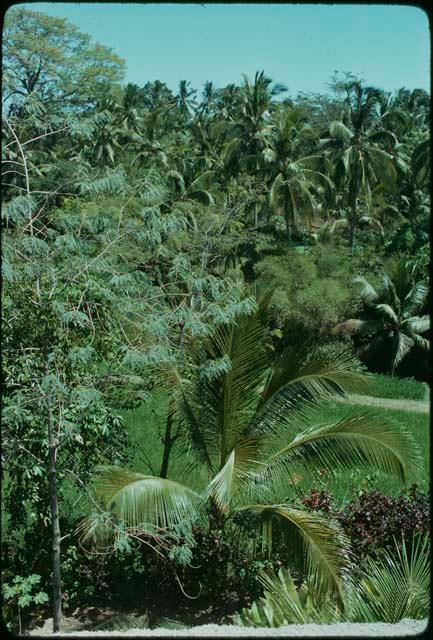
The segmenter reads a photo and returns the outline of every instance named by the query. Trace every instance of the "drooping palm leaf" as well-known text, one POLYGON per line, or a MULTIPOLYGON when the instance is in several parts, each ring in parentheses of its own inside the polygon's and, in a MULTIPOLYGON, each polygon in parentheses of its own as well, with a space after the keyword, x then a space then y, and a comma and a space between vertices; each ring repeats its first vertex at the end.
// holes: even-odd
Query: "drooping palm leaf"
POLYGON ((337 140, 345 142, 350 142, 353 136, 353 132, 345 125, 339 121, 335 121, 330 124, 329 130, 331 138, 337 139, 337 140))
POLYGON ((408 472, 419 465, 420 457, 419 449, 409 432, 398 429, 385 418, 376 415, 371 411, 363 411, 330 425, 313 427, 299 433, 289 444, 273 454, 267 461, 270 468, 282 465, 286 468, 295 467, 302 468, 314 466, 327 468, 331 470, 362 465, 371 466, 386 473, 391 473, 405 481, 408 472))
POLYGON ((396 325, 398 324, 398 318, 394 310, 390 305, 386 304, 377 304, 375 307, 376 312, 386 320, 386 321, 396 325))
MULTIPOLYGON (((260 514, 265 522, 275 515, 281 518, 287 530, 287 537, 292 539, 292 544, 296 544, 297 540, 301 540, 306 556, 306 569, 319 595, 329 591, 338 592, 342 597, 343 589, 343 580, 350 566, 348 542, 337 524, 314 513, 296 509, 284 504, 280 505, 257 505, 243 506, 240 510, 250 510, 260 514)), ((272 545, 272 529, 264 526, 263 533, 267 545, 272 545)))
POLYGON ((261 395, 261 401, 259 408, 264 407, 269 400, 277 393, 282 392, 288 401, 295 396, 306 397, 317 400, 335 393, 341 394, 346 391, 359 389, 366 385, 367 377, 360 372, 355 358, 348 351, 338 348, 316 349, 308 352, 304 349, 294 348, 288 348, 281 354, 272 367, 261 395))
POLYGON ((392 372, 400 363, 410 352, 414 344, 413 338, 407 335, 402 331, 394 331, 392 337, 392 353, 391 357, 392 367, 392 372))
POLYGON ((354 284, 358 284, 361 288, 359 294, 365 304, 370 305, 374 303, 379 297, 379 295, 375 288, 367 281, 365 277, 361 276, 355 276, 353 280, 354 284))
POLYGON ((426 332, 430 330, 430 316, 414 316, 407 319, 401 323, 402 328, 406 327, 411 334, 414 333, 418 334, 426 332))

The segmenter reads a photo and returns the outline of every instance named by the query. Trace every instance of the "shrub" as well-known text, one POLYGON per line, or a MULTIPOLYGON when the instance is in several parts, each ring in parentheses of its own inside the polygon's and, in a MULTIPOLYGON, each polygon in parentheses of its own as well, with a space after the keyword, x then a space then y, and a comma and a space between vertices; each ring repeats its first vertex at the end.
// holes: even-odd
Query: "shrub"
POLYGON ((186 566, 182 571, 182 578, 186 591, 196 593, 198 585, 201 584, 200 601, 212 604, 213 609, 223 609, 226 613, 237 610, 241 606, 248 604, 262 592, 256 578, 258 570, 272 563, 260 560, 253 560, 243 545, 232 537, 229 532, 218 530, 195 530, 194 534, 196 541, 190 566, 186 566))
POLYGON ((360 563, 368 557, 376 558, 382 551, 394 549, 396 539, 411 539, 414 534, 423 534, 428 532, 430 513, 428 496, 418 489, 417 485, 413 485, 407 491, 403 492, 396 498, 388 497, 378 490, 362 491, 341 510, 332 507, 332 496, 329 492, 313 489, 308 496, 302 496, 301 501, 306 508, 317 511, 321 510, 330 514, 338 521, 349 538, 356 561, 360 563))
POLYGON ((300 255, 294 252, 288 252, 284 255, 267 256, 258 262, 254 268, 256 276, 265 285, 272 283, 277 285, 270 307, 270 315, 273 328, 278 328, 282 330, 283 337, 278 346, 282 348, 287 345, 302 345, 323 339, 325 334, 329 339, 329 329, 343 316, 351 311, 351 300, 352 296, 347 276, 343 277, 339 272, 339 265, 334 262, 334 271, 329 267, 335 256, 334 252, 323 249, 317 257, 317 263, 312 255, 300 255))
POLYGON ((428 496, 418 490, 417 486, 413 485, 407 492, 403 492, 396 498, 387 497, 379 491, 361 492, 357 499, 348 504, 338 516, 339 522, 351 540, 354 553, 361 561, 367 556, 376 557, 380 551, 394 549, 394 539, 410 538, 417 533, 422 534, 428 532, 430 513, 428 496))

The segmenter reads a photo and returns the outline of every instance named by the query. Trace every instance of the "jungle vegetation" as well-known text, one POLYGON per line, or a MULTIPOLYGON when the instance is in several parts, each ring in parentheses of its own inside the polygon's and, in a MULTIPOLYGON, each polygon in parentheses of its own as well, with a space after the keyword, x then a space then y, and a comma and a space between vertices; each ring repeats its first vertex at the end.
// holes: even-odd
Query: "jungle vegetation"
MULTIPOLYGON (((17 6, 8 11, 4 24, 2 146, 2 276, 3 342, 2 531, 4 620, 16 630, 40 613, 53 618, 53 631, 60 630, 62 612, 115 600, 125 584, 148 584, 159 575, 162 596, 175 588, 188 603, 186 591, 231 603, 224 613, 240 612, 268 589, 260 605, 241 616, 253 622, 269 606, 283 620, 302 615, 302 601, 289 611, 268 590, 290 589, 294 598, 306 578, 316 607, 321 598, 331 598, 341 615, 350 590, 371 580, 398 584, 398 572, 384 579, 382 564, 367 564, 356 585, 346 579, 354 567, 350 539, 334 517, 307 509, 299 500, 298 480, 313 488, 319 476, 357 472, 388 475, 402 487, 406 479, 425 484, 426 447, 407 418, 356 406, 333 420, 334 398, 365 389, 371 372, 428 381, 429 332, 428 297, 430 181, 429 95, 421 89, 386 92, 348 73, 332 77, 328 94, 292 94, 263 71, 221 88, 207 81, 201 93, 183 78, 174 92, 161 80, 124 85, 125 61, 66 21, 17 6), (145 416, 133 437, 125 415, 145 416), (277 570, 283 564, 279 577, 264 577, 264 568, 277 570), (139 449, 143 455, 138 469, 131 464, 139 449), (194 561, 202 564, 202 583, 194 570, 194 561)), ((425 588, 425 546, 418 545, 413 553, 403 545, 397 552, 407 575, 411 556, 425 588)), ((362 610, 361 619, 381 619, 387 599, 362 610)), ((412 609, 426 614, 424 598, 412 609)))

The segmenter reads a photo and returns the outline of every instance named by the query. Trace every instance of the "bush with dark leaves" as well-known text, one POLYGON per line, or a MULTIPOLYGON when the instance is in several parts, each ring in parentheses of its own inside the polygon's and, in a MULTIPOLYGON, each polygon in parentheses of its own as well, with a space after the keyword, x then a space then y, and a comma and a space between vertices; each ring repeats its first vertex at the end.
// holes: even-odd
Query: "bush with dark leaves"
POLYGON ((414 535, 428 532, 430 518, 429 497, 419 489, 415 484, 395 498, 384 495, 380 490, 362 491, 340 510, 332 506, 332 496, 329 492, 313 489, 308 496, 304 496, 301 501, 306 509, 323 512, 336 519, 350 540, 353 553, 356 560, 359 564, 368 557, 376 557, 382 550, 391 550, 394 546, 395 540, 400 541, 403 536, 408 543, 414 535))

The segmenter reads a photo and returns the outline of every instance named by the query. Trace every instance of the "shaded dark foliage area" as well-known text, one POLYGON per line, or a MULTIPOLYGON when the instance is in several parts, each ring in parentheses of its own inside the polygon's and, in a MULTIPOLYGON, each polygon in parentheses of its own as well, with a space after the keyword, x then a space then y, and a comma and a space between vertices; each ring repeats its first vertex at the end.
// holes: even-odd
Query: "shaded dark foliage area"
POLYGON ((389 497, 378 490, 362 491, 340 510, 334 507, 332 494, 328 491, 313 489, 308 496, 302 498, 303 505, 310 510, 323 512, 335 517, 349 538, 356 563, 361 563, 368 557, 377 557, 382 551, 394 549, 395 540, 403 539, 409 541, 418 534, 428 533, 430 526, 430 505, 429 496, 420 490, 417 485, 413 485, 395 498, 389 497))

